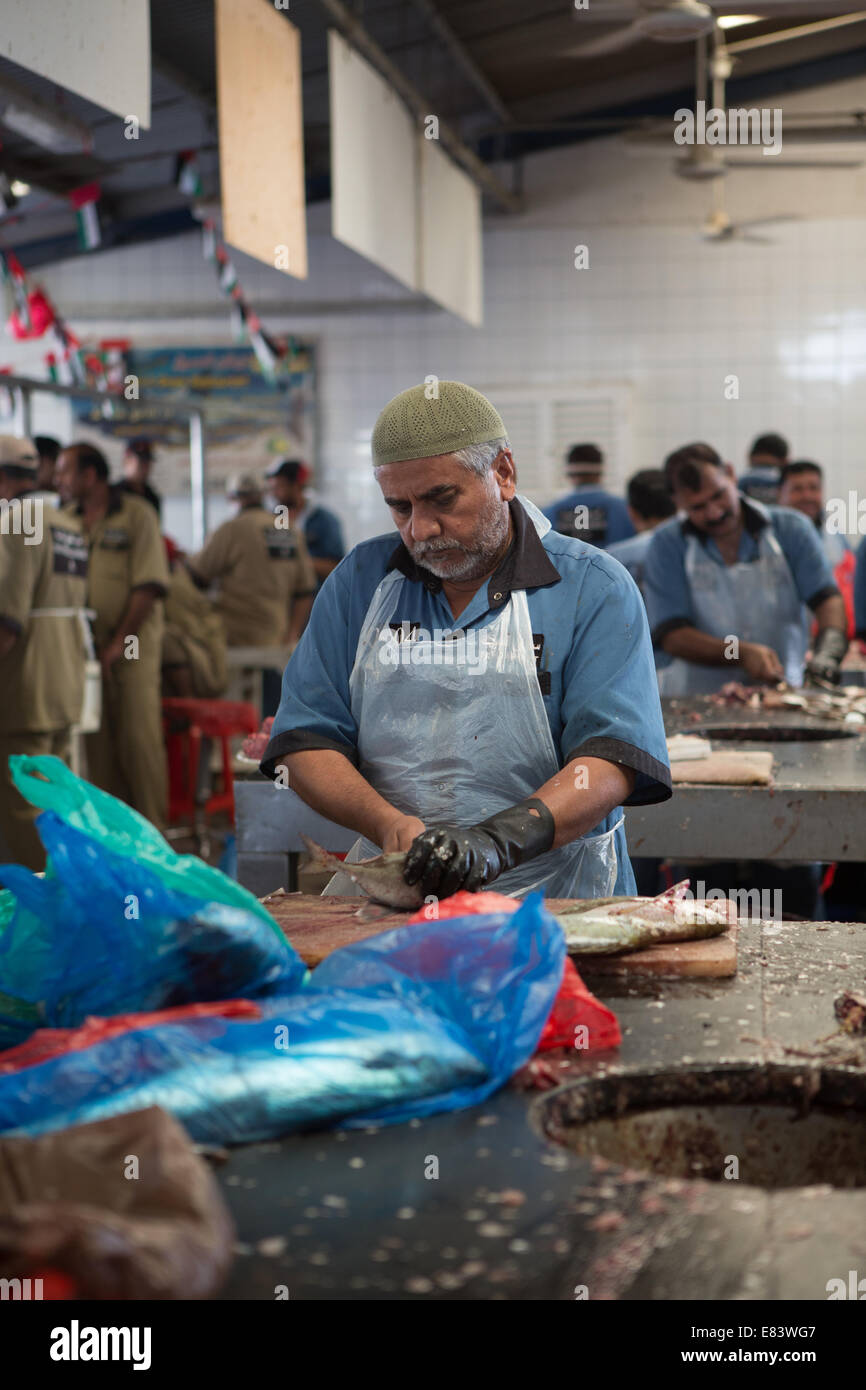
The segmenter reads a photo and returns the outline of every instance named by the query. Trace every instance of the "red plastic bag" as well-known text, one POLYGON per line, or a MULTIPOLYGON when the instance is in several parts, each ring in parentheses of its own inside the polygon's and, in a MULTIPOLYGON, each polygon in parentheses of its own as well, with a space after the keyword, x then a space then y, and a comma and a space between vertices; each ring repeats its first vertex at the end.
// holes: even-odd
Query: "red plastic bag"
POLYGON ((565 1047, 589 1051, 620 1046, 622 1038, 616 1015, 588 990, 570 958, 566 957, 563 980, 538 1044, 537 1052, 565 1047))
POLYGON ((261 1019, 261 1009, 255 1002, 243 1000, 232 1000, 210 1003, 196 1003, 163 1010, 104 1017, 90 1016, 77 1028, 40 1028, 22 1043, 0 1052, 0 1074, 13 1072, 39 1064, 62 1053, 81 1050, 125 1032, 152 1027, 160 1023, 178 1022, 203 1016, 234 1018, 261 1019))
MULTIPOLYGON (((586 987, 571 960, 566 957, 562 982, 538 1044, 537 1052, 566 1047, 589 1051, 620 1046, 622 1038, 616 1015, 596 998, 586 987)), ((409 924, 481 913, 516 911, 520 904, 518 900, 493 892, 471 892, 461 891, 446 899, 429 903, 409 919, 409 924)))

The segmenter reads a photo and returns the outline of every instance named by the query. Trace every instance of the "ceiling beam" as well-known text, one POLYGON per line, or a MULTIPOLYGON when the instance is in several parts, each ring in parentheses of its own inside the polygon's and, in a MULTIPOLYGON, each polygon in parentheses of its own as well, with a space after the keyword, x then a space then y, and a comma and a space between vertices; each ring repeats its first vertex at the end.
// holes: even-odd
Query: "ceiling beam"
POLYGON ((509 122, 511 118, 508 109, 493 86, 476 63, 462 41, 456 34, 440 12, 433 0, 411 0, 412 5, 423 15, 434 32, 451 54, 494 113, 503 122, 509 122))
MULTIPOLYGON (((318 0, 353 45, 376 67, 415 115, 422 120, 430 113, 430 105, 416 88, 391 61, 360 22, 340 0, 318 0)), ((493 172, 465 143, 449 123, 439 116, 439 129, 440 141, 474 181, 508 211, 520 211, 523 205, 522 200, 508 189, 493 172)))

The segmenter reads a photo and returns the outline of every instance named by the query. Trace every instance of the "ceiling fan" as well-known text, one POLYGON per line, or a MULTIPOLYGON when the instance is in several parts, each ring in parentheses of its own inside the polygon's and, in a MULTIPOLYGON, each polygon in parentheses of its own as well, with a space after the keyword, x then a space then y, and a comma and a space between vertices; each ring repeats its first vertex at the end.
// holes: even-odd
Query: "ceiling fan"
MULTIPOLYGON (((637 0, 624 4, 616 0, 611 5, 593 4, 591 8, 592 18, 599 21, 612 21, 631 18, 631 22, 624 27, 567 51, 567 57, 588 58, 618 52, 642 40, 648 39, 663 42, 687 42, 709 33, 715 25, 715 17, 712 6, 703 0, 637 0)), ((584 13, 590 14, 589 6, 586 11, 576 10, 576 18, 582 21, 584 13)))
POLYGON ((782 214, 744 220, 736 222, 730 217, 725 206, 724 183, 720 180, 712 185, 713 194, 712 207, 701 228, 701 235, 705 240, 715 242, 728 242, 735 239, 752 243, 773 244, 773 239, 756 233, 751 229, 769 224, 798 220, 798 214, 782 214))
MULTIPOLYGON (((625 26, 566 50, 565 56, 581 59, 613 54, 646 40, 668 43, 689 42, 711 33, 722 16, 742 14, 750 20, 800 16, 804 19, 812 19, 816 6, 809 0, 758 0, 747 4, 740 0, 586 0, 586 5, 575 8, 574 19, 581 24, 591 21, 611 24, 626 20, 625 26)), ((850 14, 843 0, 839 0, 838 11, 842 24, 864 17, 850 14)), ((750 47, 762 42, 761 38, 745 40, 750 47)), ((773 42, 779 35, 765 35, 767 42, 773 42)), ((826 15, 828 7, 822 5, 821 10, 826 15)))

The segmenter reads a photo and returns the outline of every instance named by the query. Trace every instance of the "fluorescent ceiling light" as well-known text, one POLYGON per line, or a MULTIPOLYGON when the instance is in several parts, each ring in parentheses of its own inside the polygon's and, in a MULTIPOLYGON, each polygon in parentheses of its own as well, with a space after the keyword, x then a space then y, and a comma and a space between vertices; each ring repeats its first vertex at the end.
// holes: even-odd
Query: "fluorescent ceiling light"
POLYGON ((757 22, 766 17, 751 15, 738 15, 730 15, 718 16, 716 23, 723 29, 731 29, 743 25, 757 22))

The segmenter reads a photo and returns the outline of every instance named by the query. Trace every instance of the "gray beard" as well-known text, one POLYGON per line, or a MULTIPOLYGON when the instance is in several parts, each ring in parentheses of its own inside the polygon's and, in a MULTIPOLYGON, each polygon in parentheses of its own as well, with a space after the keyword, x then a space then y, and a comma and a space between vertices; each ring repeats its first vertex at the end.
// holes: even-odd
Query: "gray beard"
POLYGON ((452 542, 434 541, 411 547, 410 552, 416 563, 444 580, 465 581, 481 578, 492 569, 508 533, 509 517, 507 507, 503 507, 497 492, 489 501, 481 513, 469 547, 457 547, 452 542))

